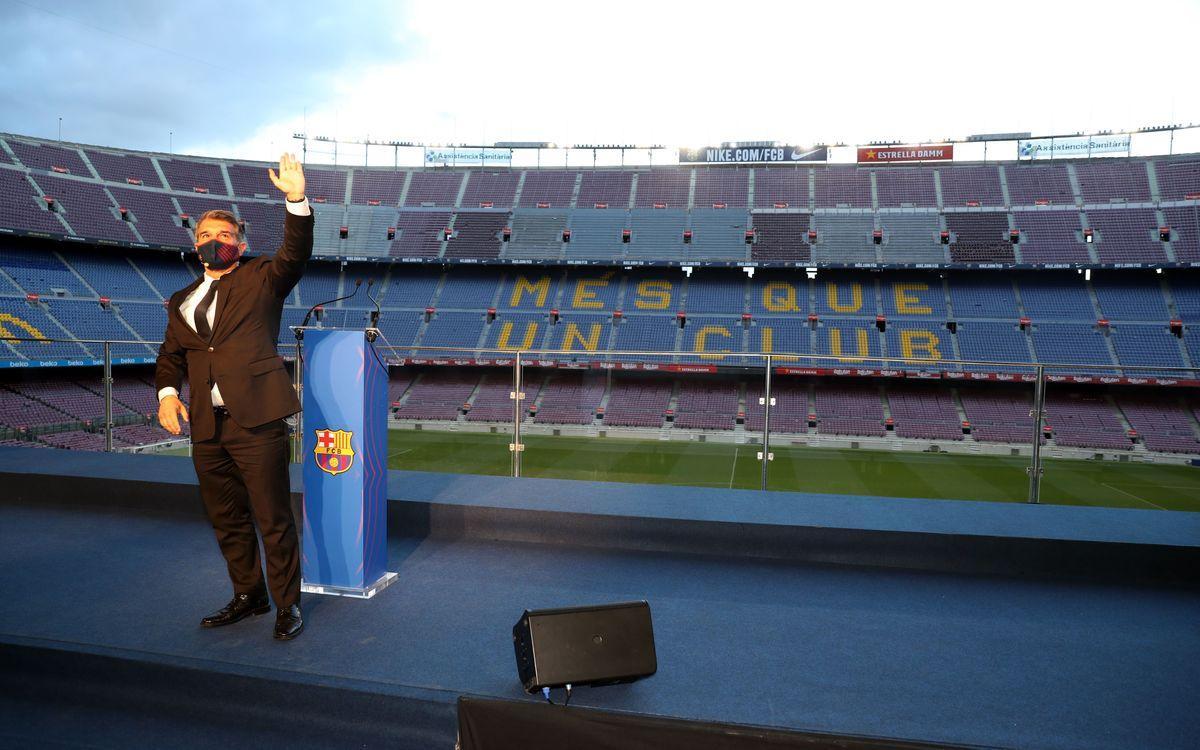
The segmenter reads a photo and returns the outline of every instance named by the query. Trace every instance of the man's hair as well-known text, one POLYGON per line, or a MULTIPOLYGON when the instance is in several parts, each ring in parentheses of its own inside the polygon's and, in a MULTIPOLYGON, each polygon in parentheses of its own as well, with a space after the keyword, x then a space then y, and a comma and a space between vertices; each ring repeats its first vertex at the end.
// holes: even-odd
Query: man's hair
POLYGON ((195 225, 195 231, 207 220, 215 220, 227 223, 234 227, 237 241, 241 242, 243 238, 242 233, 242 227, 238 219, 232 212, 221 209, 213 209, 207 211, 200 216, 195 225))

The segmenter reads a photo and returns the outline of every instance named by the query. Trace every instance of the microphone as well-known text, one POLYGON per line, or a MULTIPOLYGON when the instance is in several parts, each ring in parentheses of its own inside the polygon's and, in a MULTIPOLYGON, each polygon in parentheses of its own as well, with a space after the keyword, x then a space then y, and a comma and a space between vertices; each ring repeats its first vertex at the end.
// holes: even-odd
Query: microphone
POLYGON ((369 280, 366 293, 371 302, 375 305, 375 310, 370 315, 370 327, 377 328, 379 319, 381 315, 381 308, 379 300, 372 296, 370 292, 370 288, 373 283, 373 279, 369 280))
POLYGON ((356 295, 362 283, 361 279, 355 279, 355 290, 350 294, 323 302, 321 302, 311 307, 307 312, 300 327, 303 328, 307 326, 315 310, 319 307, 352 298, 356 295))

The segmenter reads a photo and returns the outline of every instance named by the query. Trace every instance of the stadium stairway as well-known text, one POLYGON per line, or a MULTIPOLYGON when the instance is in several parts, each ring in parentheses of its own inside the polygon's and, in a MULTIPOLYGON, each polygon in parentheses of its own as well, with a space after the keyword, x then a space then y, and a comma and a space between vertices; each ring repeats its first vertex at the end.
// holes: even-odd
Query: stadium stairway
MULTIPOLYGON (((1095 288, 1090 280, 1085 280, 1084 284, 1094 312, 1096 322, 1105 318, 1095 288)), ((1115 346, 1111 338, 1108 334, 1108 330, 1102 330, 1101 332, 1104 343, 1107 349, 1110 362, 1115 365, 1120 364, 1120 361, 1115 346)))

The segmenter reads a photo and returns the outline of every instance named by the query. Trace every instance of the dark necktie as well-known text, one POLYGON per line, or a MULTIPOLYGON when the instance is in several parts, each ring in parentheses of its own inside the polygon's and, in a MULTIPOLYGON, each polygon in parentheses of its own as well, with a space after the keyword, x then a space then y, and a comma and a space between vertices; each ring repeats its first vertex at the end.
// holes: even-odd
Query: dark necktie
POLYGON ((194 323, 197 333, 205 340, 209 339, 211 335, 211 329, 208 320, 208 312, 216 297, 217 289, 220 279, 216 279, 211 284, 206 294, 194 310, 194 323))

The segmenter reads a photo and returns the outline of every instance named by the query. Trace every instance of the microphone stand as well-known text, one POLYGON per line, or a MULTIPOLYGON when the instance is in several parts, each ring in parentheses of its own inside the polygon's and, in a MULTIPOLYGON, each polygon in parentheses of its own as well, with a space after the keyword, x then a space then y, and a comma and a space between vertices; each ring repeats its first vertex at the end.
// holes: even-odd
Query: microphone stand
MULTIPOLYGON (((296 360, 294 366, 294 386, 298 400, 302 403, 303 391, 302 371, 303 365, 303 356, 302 352, 304 331, 307 327, 312 315, 318 308, 354 297, 362 285, 361 279, 356 279, 354 291, 350 294, 319 303, 309 308, 300 326, 290 326, 296 341, 296 360)), ((293 462, 302 463, 303 459, 303 410, 296 414, 296 424, 292 439, 293 462)))

